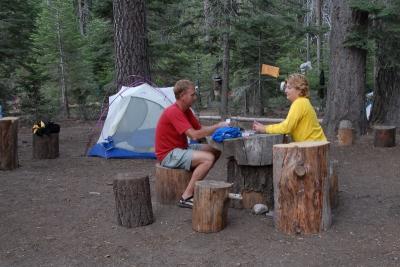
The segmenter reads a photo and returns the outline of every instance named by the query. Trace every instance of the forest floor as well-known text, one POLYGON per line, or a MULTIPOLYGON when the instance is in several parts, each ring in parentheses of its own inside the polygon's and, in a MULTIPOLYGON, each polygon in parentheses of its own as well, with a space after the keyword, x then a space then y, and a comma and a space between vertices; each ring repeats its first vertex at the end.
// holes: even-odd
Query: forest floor
MULTIPOLYGON (((274 227, 272 218, 264 215, 253 215, 250 210, 229 209, 227 227, 218 233, 203 234, 192 231, 191 210, 172 206, 160 205, 153 199, 154 224, 142 227, 127 229, 116 224, 114 198, 111 183, 117 173, 128 172, 137 177, 149 175, 152 192, 154 188, 154 160, 109 160, 83 156, 89 132, 94 123, 68 121, 61 123, 60 144, 60 157, 52 160, 32 160, 32 138, 29 127, 20 127, 18 146, 20 167, 12 171, 0 171, 0 266, 207 266, 400 266, 400 145, 392 148, 375 148, 372 143, 372 135, 363 136, 351 147, 339 147, 333 142, 331 146, 331 158, 339 160, 339 207, 333 211, 333 224, 329 230, 320 234, 288 236, 277 231, 274 227)), ((223 180, 226 176, 226 161, 221 158, 206 179, 223 180)))

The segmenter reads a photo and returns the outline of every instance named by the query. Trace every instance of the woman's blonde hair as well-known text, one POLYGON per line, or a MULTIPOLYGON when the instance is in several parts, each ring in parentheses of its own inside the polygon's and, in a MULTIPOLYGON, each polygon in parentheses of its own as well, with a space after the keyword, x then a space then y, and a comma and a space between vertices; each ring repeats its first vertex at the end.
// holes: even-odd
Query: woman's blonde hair
POLYGON ((307 80, 305 76, 301 74, 295 73, 295 74, 288 75, 290 76, 286 79, 286 84, 290 82, 290 83, 295 89, 300 91, 300 96, 305 97, 309 97, 309 85, 307 80))
POLYGON ((190 88, 195 88, 195 87, 194 83, 189 80, 181 80, 177 81, 174 87, 174 90, 175 98, 178 100, 183 92, 190 88))

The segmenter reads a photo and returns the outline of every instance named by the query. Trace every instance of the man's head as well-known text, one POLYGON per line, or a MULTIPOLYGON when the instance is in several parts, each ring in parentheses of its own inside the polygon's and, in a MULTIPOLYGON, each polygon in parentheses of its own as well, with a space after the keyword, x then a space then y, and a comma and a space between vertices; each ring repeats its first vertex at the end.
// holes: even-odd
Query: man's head
POLYGON ((180 80, 175 84, 174 88, 174 92, 176 100, 181 103, 185 106, 190 107, 197 98, 194 83, 188 80, 180 80))

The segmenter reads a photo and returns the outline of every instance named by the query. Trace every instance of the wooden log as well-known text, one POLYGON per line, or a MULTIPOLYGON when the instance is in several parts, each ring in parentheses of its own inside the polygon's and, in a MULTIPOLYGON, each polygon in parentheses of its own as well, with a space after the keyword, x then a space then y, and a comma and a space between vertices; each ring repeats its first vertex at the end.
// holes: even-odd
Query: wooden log
POLYGON ((341 122, 340 120, 338 131, 338 144, 341 146, 348 146, 353 144, 353 131, 352 122, 348 120, 342 120, 341 122))
POLYGON ((5 117, 0 119, 0 170, 10 170, 14 169, 18 167, 18 150, 17 152, 18 144, 18 123, 19 117, 5 117))
POLYGON ((234 157, 238 165, 257 166, 263 166, 272 164, 272 148, 274 144, 278 144, 283 143, 284 135, 278 134, 256 134, 248 137, 236 138, 224 140, 223 144, 223 148, 224 152, 227 157, 234 157))
POLYGON ((119 173, 113 183, 113 190, 115 198, 117 223, 128 228, 142 226, 150 224, 154 222, 152 208, 149 178, 148 176, 137 178, 131 177, 131 173, 119 173))
POLYGON ((328 174, 330 185, 329 193, 330 197, 330 205, 332 209, 336 209, 339 204, 339 186, 337 169, 338 167, 338 161, 336 160, 332 160, 331 162, 330 160, 329 171, 329 176, 328 174))
POLYGON ((58 157, 59 155, 59 133, 51 133, 50 135, 46 135, 40 136, 33 134, 33 140, 32 155, 34 159, 53 159, 58 157))
POLYGON ((206 180, 195 182, 194 203, 192 215, 192 227, 194 231, 205 233, 216 232, 220 231, 225 228, 227 221, 227 216, 229 204, 229 192, 232 184, 219 181, 206 180))
POLYGON ((175 204, 178 202, 190 181, 193 173, 182 169, 176 169, 166 168, 159 165, 161 164, 156 164, 156 170, 155 174, 156 178, 155 185, 156 198, 159 203, 164 204, 175 204))
POLYGON ((242 208, 251 209, 256 204, 266 204, 270 208, 272 208, 274 203, 273 196, 273 169, 272 165, 258 166, 239 165, 234 157, 229 157, 227 165, 227 180, 229 183, 233 183, 232 192, 240 194, 244 197, 241 202, 242 206, 238 205, 234 201, 235 205, 234 208, 242 208))
POLYGON ((374 146, 377 147, 392 147, 396 145, 395 137, 396 135, 396 126, 375 125, 373 128, 375 132, 374 139, 374 146))
POLYGON ((313 233, 317 233, 328 228, 331 223, 331 212, 329 196, 328 163, 329 142, 322 141, 320 142, 299 142, 287 144, 275 145, 273 149, 274 158, 273 165, 274 203, 274 222, 277 229, 288 234, 313 233))

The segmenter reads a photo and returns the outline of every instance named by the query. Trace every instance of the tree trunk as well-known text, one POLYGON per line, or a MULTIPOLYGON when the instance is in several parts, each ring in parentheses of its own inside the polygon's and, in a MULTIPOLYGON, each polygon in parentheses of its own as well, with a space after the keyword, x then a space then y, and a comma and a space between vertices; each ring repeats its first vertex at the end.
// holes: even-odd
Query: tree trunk
POLYGON ((317 30, 318 30, 316 43, 317 43, 316 51, 317 61, 317 73, 320 74, 321 66, 321 54, 322 50, 321 47, 322 43, 321 24, 321 1, 323 0, 315 0, 315 12, 316 26, 317 30))
POLYGON ((330 183, 328 175, 328 162, 329 142, 324 141, 322 142, 301 142, 286 144, 275 145, 273 149, 274 158, 273 167, 274 201, 274 218, 275 226, 281 231, 288 234, 313 233, 317 233, 328 228, 331 222, 330 193, 330 183))
POLYGON ((347 0, 332 1, 332 27, 330 39, 331 58, 330 69, 330 76, 328 85, 327 106, 326 113, 324 119, 324 124, 326 127, 326 133, 329 138, 334 138, 340 121, 346 119, 352 122, 356 134, 364 134, 366 130, 367 124, 364 104, 365 100, 366 64, 366 51, 355 47, 346 47, 344 43, 350 31, 355 27, 362 29, 367 28, 368 18, 368 13, 357 11, 352 11, 348 4, 347 0))
POLYGON ((115 198, 117 223, 128 228, 147 225, 153 223, 153 215, 149 180, 148 176, 140 178, 133 178, 130 173, 119 173, 113 183, 113 190, 115 198))
POLYGON ((62 29, 60 24, 61 20, 58 8, 57 10, 56 8, 56 19, 57 35, 59 54, 59 58, 60 78, 61 100, 61 113, 68 118, 70 117, 69 106, 68 95, 66 81, 66 74, 65 59, 63 35, 62 29))
POLYGON ((192 216, 192 227, 194 231, 205 233, 218 232, 225 228, 227 221, 227 216, 229 205, 229 192, 232 185, 229 183, 218 181, 205 180, 207 181, 197 181, 195 185, 194 202, 192 216))
POLYGON ((10 170, 14 169, 18 167, 18 154, 17 150, 18 144, 18 117, 5 117, 0 119, 0 170, 10 170))
POLYGON ((223 52, 223 75, 222 79, 221 100, 220 113, 222 119, 225 119, 228 114, 228 101, 229 79, 229 72, 230 50, 229 38, 230 34, 230 0, 224 0, 224 17, 225 15, 223 26, 222 42, 223 52))
POLYGON ((400 128, 400 114, 399 110, 400 104, 400 68, 396 67, 385 67, 384 64, 385 64, 382 60, 378 59, 377 66, 376 87, 374 91, 374 101, 371 114, 371 124, 385 124, 394 125, 400 128))
POLYGON ((146 8, 144 0, 134 0, 130 1, 122 0, 113 0, 114 28, 115 57, 116 73, 116 79, 117 91, 122 85, 126 85, 131 75, 140 76, 136 78, 143 78, 148 81, 151 81, 150 68, 148 54, 148 46, 146 16, 146 8))
POLYGON ((87 32, 87 26, 89 22, 90 11, 92 2, 91 0, 78 0, 78 13, 80 29, 80 32, 82 36, 86 36, 87 32))

